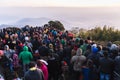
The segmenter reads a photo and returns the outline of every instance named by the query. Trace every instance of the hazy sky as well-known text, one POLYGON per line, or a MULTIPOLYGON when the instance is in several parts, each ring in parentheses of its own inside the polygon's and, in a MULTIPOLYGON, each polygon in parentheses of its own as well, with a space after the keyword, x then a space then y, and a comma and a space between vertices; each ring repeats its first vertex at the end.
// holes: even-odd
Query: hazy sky
POLYGON ((13 7, 15 8, 11 7, 10 8, 6 7, 3 7, 5 8, 0 8, 0 24, 11 24, 16 22, 22 19, 27 18, 42 18, 42 17, 51 19, 55 20, 59 20, 61 21, 62 19, 62 22, 65 26, 67 23, 67 27, 71 26, 76 27, 76 26, 79 27, 87 28, 90 27, 95 27, 96 25, 101 26, 105 25, 114 26, 118 28, 120 27, 120 7, 106 7, 108 8, 104 7, 100 8, 101 7, 92 7, 88 8, 84 7, 80 8, 66 8, 60 7, 62 8, 48 7, 44 8, 46 7, 13 7))
POLYGON ((44 7, 48 6, 46 7, 51 6, 55 6, 59 7, 57 6, 68 7, 82 7, 97 6, 113 6, 111 7, 116 6, 120 6, 120 0, 0 0, 0 6, 5 6, 3 7, 10 6, 20 6, 18 7, 23 6, 21 7, 25 6, 29 7, 27 6, 32 7, 42 7, 40 6, 44 7))
POLYGON ((107 25, 114 26, 118 28, 119 28, 120 24, 120 0, 0 0, 0 24, 11 24, 16 22, 22 19, 27 18, 40 18, 42 17, 57 20, 61 20, 66 24, 75 26, 84 27, 94 27, 97 25, 107 25))

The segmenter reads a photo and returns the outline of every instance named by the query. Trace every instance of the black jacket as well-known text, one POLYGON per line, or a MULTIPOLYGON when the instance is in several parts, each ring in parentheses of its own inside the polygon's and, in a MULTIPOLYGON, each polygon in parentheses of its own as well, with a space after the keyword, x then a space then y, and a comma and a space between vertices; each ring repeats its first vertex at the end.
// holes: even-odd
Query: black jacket
POLYGON ((120 76, 120 56, 117 56, 115 59, 115 70, 120 76))
POLYGON ((43 56, 48 56, 49 50, 47 47, 43 46, 39 47, 39 52, 40 56, 45 57, 43 56))
POLYGON ((114 66, 114 61, 110 58, 104 58, 106 57, 100 59, 100 72, 108 74, 111 74, 113 70, 114 66))

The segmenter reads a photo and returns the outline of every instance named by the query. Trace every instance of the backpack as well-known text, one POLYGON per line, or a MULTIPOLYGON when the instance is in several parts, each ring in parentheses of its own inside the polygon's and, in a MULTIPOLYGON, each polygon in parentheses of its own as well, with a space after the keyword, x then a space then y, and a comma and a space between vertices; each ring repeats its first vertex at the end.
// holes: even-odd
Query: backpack
POLYGON ((78 57, 76 57, 76 61, 74 62, 73 69, 75 71, 81 71, 81 67, 80 58, 78 57))

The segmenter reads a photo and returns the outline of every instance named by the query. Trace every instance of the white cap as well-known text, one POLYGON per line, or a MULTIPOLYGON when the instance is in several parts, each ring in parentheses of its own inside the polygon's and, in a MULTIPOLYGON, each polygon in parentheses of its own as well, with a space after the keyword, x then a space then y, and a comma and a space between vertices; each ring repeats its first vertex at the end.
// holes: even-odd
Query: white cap
POLYGON ((48 64, 45 60, 41 59, 39 60, 42 62, 46 65, 48 65, 48 64))
POLYGON ((111 46, 111 50, 115 50, 119 48, 118 47, 116 44, 112 44, 111 46))
POLYGON ((30 39, 27 37, 25 37, 25 40, 28 41, 30 39))
POLYGON ((92 47, 97 47, 97 44, 93 44, 92 47))

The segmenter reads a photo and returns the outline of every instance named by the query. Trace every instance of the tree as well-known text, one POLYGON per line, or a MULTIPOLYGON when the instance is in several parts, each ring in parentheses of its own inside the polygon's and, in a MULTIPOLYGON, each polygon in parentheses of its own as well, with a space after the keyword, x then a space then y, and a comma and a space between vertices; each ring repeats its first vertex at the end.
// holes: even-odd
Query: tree
POLYGON ((55 28, 59 30, 65 30, 64 25, 59 21, 49 21, 48 24, 49 26, 55 28))
POLYGON ((120 39, 120 31, 118 30, 116 30, 112 27, 106 26, 106 24, 103 28, 99 27, 96 27, 93 29, 85 31, 81 29, 79 32, 80 32, 80 36, 83 38, 86 38, 87 36, 91 36, 93 40, 98 41, 110 41, 114 42, 115 41, 119 41, 120 39))

